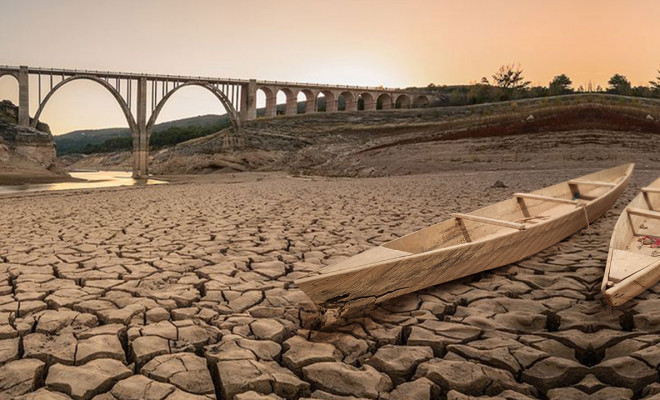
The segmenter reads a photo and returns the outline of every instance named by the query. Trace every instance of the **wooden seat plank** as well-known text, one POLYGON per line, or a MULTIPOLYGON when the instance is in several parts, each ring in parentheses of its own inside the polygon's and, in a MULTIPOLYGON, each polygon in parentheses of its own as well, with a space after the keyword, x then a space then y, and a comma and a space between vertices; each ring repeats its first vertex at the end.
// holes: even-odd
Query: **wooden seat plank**
POLYGON ((513 229, 520 230, 525 230, 525 225, 523 224, 501 220, 485 217, 472 215, 470 214, 455 213, 451 216, 457 219, 469 220, 471 221, 494 225, 502 226, 513 229))
POLYGON ((648 210, 632 207, 627 207, 626 210, 630 215, 636 215, 654 219, 660 219, 660 212, 656 211, 648 210))
POLYGON ((565 199, 547 196, 527 193, 514 193, 513 197, 519 198, 523 198, 536 200, 543 201, 553 202, 565 204, 572 204, 576 205, 580 203, 575 200, 565 199))

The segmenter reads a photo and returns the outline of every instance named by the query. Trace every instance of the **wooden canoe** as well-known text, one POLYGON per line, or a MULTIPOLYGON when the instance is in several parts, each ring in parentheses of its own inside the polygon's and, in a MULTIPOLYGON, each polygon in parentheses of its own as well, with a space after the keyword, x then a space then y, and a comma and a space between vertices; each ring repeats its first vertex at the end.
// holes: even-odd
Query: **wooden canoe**
POLYGON ((515 193, 512 198, 466 214, 453 214, 452 218, 366 251, 336 264, 322 268, 317 274, 294 281, 319 307, 326 316, 324 323, 349 315, 352 311, 405 294, 472 274, 498 267, 526 258, 562 240, 595 220, 610 209, 625 188, 630 178, 634 164, 628 164, 590 174, 529 193, 515 193))
POLYGON ((655 239, 660 239, 660 177, 648 186, 641 189, 640 193, 635 197, 622 213, 618 219, 612 234, 606 268, 601 289, 607 302, 614 306, 620 305, 632 299, 656 283, 660 280, 660 248, 656 247, 660 242, 655 239))

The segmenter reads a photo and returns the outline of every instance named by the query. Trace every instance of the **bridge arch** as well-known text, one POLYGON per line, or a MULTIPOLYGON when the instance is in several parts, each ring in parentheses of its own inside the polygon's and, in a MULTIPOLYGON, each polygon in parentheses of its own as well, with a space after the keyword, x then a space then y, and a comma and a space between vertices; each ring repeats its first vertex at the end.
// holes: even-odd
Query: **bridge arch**
POLYGON ((227 96, 220 90, 214 86, 206 82, 198 82, 194 81, 192 82, 188 82, 175 87, 166 94, 158 103, 152 112, 152 113, 146 126, 147 141, 151 135, 153 127, 163 107, 173 94, 184 87, 195 86, 201 87, 206 89, 216 96, 223 106, 230 119, 231 124, 234 129, 239 129, 239 122, 236 110, 227 96))
POLYGON ((317 102, 317 95, 319 94, 309 89, 301 89, 298 94, 298 100, 300 100, 301 93, 304 97, 305 105, 305 109, 303 113, 308 114, 316 112, 317 102))
POLYGON ((119 92, 107 82, 95 76, 83 75, 75 75, 63 80, 53 87, 43 99, 38 108, 30 124, 31 128, 36 128, 39 121, 39 118, 45 107, 52 95, 65 85, 73 81, 80 80, 88 80, 99 84, 110 92, 118 103, 127 121, 132 134, 136 135, 138 131, 137 125, 128 105, 119 92))
POLYGON ((14 73, 6 71, 0 71, 0 78, 1 78, 5 76, 11 76, 15 78, 18 83, 18 75, 14 73))
POLYGON ((265 98, 265 111, 264 118, 271 118, 275 116, 277 110, 277 106, 276 89, 266 86, 257 86, 257 92, 261 91, 265 98))
MULTIPOLYGON (((9 95, 4 98, 6 99, 16 103, 15 104, 19 103, 20 90, 20 86, 18 78, 18 75, 11 72, 5 71, 7 72, 1 72, 0 70, 0 80, 2 80, 2 78, 6 76, 13 77, 15 81, 15 90, 12 90, 13 94, 9 95)), ((4 99, 0 99, 0 101, 4 100, 4 99)), ((18 115, 15 117, 18 118, 18 115)), ((2 87, 1 84, 0 87, 2 87)))
MULTIPOLYGON (((284 93, 285 98, 283 114, 288 116, 297 114, 297 102, 298 90, 285 87, 278 88, 276 97, 276 99, 280 92, 284 93)), ((279 106, 278 109, 279 112, 279 106)))
POLYGON ((351 92, 349 91, 344 91, 339 94, 338 99, 343 99, 344 103, 343 110, 348 112, 353 111, 357 111, 357 99, 355 95, 351 92))
POLYGON ((414 99, 412 105, 413 103, 413 107, 418 108, 425 108, 429 106, 430 102, 429 98, 425 95, 416 95, 414 99))
POLYGON ((358 110, 370 111, 375 110, 376 110, 376 100, 375 98, 372 94, 368 92, 364 92, 359 95, 359 99, 362 100, 358 102, 358 110))
POLYGON ((337 97, 333 91, 329 90, 320 90, 317 94, 316 103, 317 101, 317 111, 321 112, 336 112, 338 109, 337 104, 338 102, 337 97), (321 102, 319 98, 322 94, 324 107, 323 111, 320 108, 321 102))
POLYGON ((377 97, 376 104, 376 109, 379 110, 387 110, 393 108, 393 104, 392 97, 390 94, 386 93, 382 93, 377 97))
POLYGON ((396 97, 395 104, 395 108, 398 109, 406 109, 410 108, 411 104, 411 100, 409 96, 405 94, 401 94, 396 97))

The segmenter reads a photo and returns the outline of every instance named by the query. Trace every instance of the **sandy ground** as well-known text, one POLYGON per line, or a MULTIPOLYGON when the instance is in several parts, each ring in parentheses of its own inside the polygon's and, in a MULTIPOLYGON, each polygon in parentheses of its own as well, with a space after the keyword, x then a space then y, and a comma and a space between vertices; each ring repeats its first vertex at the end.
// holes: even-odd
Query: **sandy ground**
POLYGON ((660 336, 660 285, 620 309, 608 309, 599 292, 610 234, 619 213, 639 188, 660 175, 658 169, 638 169, 620 200, 603 218, 559 244, 519 263, 408 295, 382 305, 372 314, 326 332, 314 330, 318 315, 309 299, 291 281, 372 246, 447 218, 450 212, 468 211, 509 197, 514 192, 532 190, 593 171, 585 169, 516 171, 455 172, 380 178, 297 178, 275 173, 206 175, 187 183, 180 177, 168 186, 88 190, 0 198, 0 275, 0 399, 295 399, 308 397, 326 399, 636 399, 659 394, 660 336), (491 188, 498 179, 509 187, 491 188))

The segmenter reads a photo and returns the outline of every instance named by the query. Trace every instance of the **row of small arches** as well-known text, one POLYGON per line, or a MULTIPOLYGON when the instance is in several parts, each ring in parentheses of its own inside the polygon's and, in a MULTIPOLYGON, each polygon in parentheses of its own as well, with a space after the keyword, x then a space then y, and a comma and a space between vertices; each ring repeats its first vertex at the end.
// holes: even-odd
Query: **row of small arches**
POLYGON ((355 111, 364 111, 393 109, 421 108, 430 106, 430 99, 424 95, 411 96, 407 94, 400 94, 380 93, 322 90, 315 92, 308 89, 297 90, 286 88, 258 87, 257 92, 258 103, 264 105, 258 116, 271 117, 278 115, 289 115, 318 112, 355 111))

